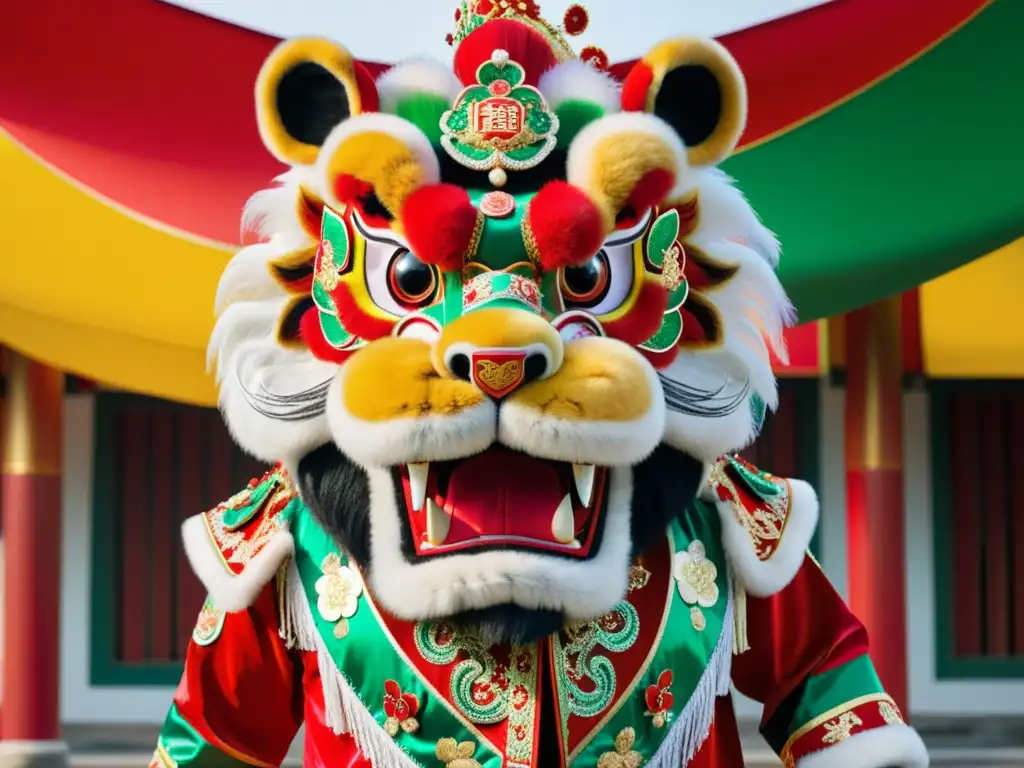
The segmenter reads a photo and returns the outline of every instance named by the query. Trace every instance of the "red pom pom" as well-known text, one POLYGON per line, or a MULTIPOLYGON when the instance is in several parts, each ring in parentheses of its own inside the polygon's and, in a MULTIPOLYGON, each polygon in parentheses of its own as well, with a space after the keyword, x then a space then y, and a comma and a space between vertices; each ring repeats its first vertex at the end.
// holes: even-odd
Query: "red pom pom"
POLYGON ((300 337, 315 357, 320 360, 339 364, 343 362, 355 351, 354 349, 342 350, 337 349, 329 344, 324 336, 320 326, 319 311, 315 306, 305 312, 300 321, 300 337))
POLYGON ((624 111, 645 111, 648 92, 654 80, 654 73, 650 66, 641 61, 635 64, 625 79, 621 93, 621 104, 624 111))
POLYGON ((587 46, 581 52, 580 57, 581 59, 600 71, 606 71, 609 66, 609 59, 607 53, 601 48, 594 46, 587 46))
POLYGON ((370 341, 387 336, 391 333, 396 321, 375 316, 368 313, 360 307, 347 284, 341 282, 330 294, 336 306, 339 320, 346 330, 366 341, 370 341))
POLYGON ((574 4, 567 9, 563 18, 563 25, 567 34, 574 36, 582 34, 587 28, 589 21, 589 15, 585 8, 579 4, 574 4))
POLYGON ((583 263, 599 251, 606 235, 604 221, 600 211, 593 201, 580 189, 564 181, 551 181, 542 187, 530 203, 526 214, 529 226, 543 269, 548 271, 583 263))
POLYGON ((460 271, 471 246, 477 223, 478 213, 465 190, 452 184, 438 184, 420 188, 413 192, 403 204, 400 217, 406 240, 415 255, 424 263, 436 265, 446 272, 460 271))
POLYGON ((523 67, 525 71, 525 84, 536 86, 541 75, 559 63, 551 44, 543 34, 522 22, 504 17, 487 21, 467 36, 459 45, 455 54, 454 71, 465 86, 476 84, 476 73, 481 64, 489 60, 494 50, 499 49, 507 51, 510 59, 523 67))
POLYGON ((611 336, 634 346, 638 346, 653 336, 660 327, 667 307, 668 293, 655 279, 646 279, 643 283, 635 304, 621 318, 603 323, 606 333, 611 336))
POLYGON ((635 211, 639 213, 661 203, 672 189, 675 184, 675 175, 668 170, 659 168, 648 172, 638 182, 631 193, 628 202, 635 211))

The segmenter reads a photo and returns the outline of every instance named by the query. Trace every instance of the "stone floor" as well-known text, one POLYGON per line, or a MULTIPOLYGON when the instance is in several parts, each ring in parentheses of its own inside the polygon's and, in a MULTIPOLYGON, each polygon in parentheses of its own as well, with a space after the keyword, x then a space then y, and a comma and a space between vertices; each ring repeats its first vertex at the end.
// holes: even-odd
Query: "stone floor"
MULTIPOLYGON (((933 766, 948 768, 1024 768, 1024 718, 922 718, 914 722, 928 744, 933 766)), ((72 765, 76 768, 137 768, 147 764, 156 736, 156 728, 151 726, 74 725, 65 727, 64 737, 72 752, 72 765)), ((757 733, 757 723, 744 721, 740 726, 745 748, 745 768, 777 768, 780 764, 757 733)), ((291 757, 284 765, 289 768, 301 766, 301 748, 297 741, 291 757)))

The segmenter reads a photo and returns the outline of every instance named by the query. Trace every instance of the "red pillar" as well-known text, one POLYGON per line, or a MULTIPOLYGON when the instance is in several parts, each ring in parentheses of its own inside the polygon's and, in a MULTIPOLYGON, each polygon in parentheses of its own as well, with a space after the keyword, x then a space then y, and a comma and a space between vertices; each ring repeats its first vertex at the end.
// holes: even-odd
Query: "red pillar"
POLYGON ((59 701, 60 643, 61 497, 63 374, 8 350, 6 370, 7 388, 2 480, 4 556, 3 677, 3 711, 0 765, 38 768, 67 765, 66 748, 60 740, 59 701))
POLYGON ((851 609, 867 627, 872 657, 883 685, 906 716, 908 701, 905 577, 901 359, 901 300, 898 295, 846 316, 847 387, 845 417, 849 591, 851 609))

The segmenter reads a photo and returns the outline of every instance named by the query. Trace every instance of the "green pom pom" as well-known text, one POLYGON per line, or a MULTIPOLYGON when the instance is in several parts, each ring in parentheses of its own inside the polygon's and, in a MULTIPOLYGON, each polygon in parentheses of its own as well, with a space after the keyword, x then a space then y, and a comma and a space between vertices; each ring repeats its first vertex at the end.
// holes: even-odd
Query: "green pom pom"
POLYGON ((441 135, 440 121, 444 113, 450 109, 448 101, 442 97, 431 94, 416 94, 402 98, 397 102, 395 110, 396 115, 416 125, 427 137, 433 144, 439 144, 441 135))
POLYGON ((566 149, 575 137, 586 125, 604 116, 604 109, 595 103, 581 100, 568 100, 558 105, 555 111, 559 121, 559 127, 557 148, 566 149))

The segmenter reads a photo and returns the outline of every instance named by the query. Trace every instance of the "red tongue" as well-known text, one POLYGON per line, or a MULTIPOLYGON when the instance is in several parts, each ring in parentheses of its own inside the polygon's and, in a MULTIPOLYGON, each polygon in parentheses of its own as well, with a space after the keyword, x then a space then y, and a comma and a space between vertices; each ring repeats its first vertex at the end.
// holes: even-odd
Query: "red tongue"
POLYGON ((452 471, 445 500, 445 509, 453 514, 448 542, 458 542, 484 535, 519 536, 547 541, 552 540, 551 525, 555 511, 563 495, 557 472, 552 465, 523 455, 500 449, 493 449, 462 462, 452 471))

